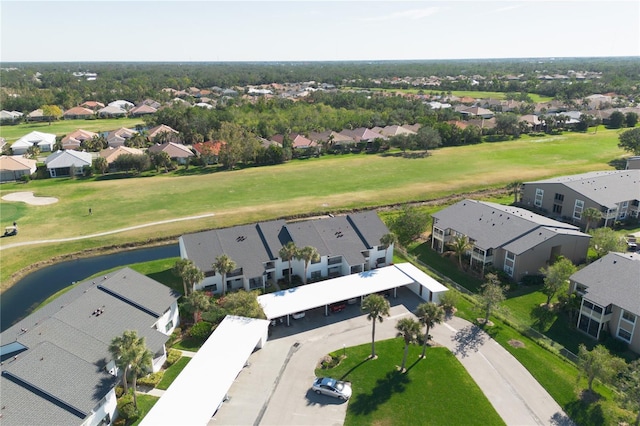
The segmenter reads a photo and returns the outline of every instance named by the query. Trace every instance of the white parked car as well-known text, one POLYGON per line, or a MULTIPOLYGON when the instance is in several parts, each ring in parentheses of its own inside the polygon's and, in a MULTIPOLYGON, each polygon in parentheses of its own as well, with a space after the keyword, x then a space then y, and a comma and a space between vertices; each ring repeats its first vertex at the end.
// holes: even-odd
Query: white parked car
POLYGON ((312 390, 317 394, 322 394, 338 398, 344 400, 348 400, 352 394, 352 389, 350 383, 327 377, 317 378, 313 381, 312 390))
POLYGON ((297 312, 292 314, 292 317, 295 319, 300 319, 304 317, 305 316, 305 312, 303 311, 301 312, 297 312))

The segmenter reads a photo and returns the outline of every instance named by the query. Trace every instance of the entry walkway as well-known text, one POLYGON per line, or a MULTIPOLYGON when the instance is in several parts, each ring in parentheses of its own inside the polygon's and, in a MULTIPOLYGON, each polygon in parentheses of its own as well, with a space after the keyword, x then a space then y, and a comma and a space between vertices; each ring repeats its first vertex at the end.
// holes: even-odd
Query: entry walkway
MULTIPOLYGON (((298 322, 292 327, 276 327, 272 338, 263 349, 255 352, 249 359, 251 366, 249 371, 242 371, 229 391, 231 401, 224 404, 209 424, 219 426, 244 424, 265 425, 290 425, 333 424, 343 424, 346 411, 346 404, 320 406, 309 402, 304 396, 311 382, 316 364, 323 355, 339 348, 369 343, 371 338, 371 324, 362 313, 354 311, 352 316, 339 320, 328 317, 308 315, 303 322, 298 322)), ((455 317, 433 328, 431 333, 435 342, 448 348, 454 353, 487 397, 498 413, 508 425, 568 425, 572 424, 561 408, 521 364, 515 358, 480 329, 467 321, 455 317)), ((422 300, 406 289, 401 290, 398 299, 392 299, 391 317, 376 325, 376 339, 381 340, 395 337, 397 320, 411 314, 422 300)), ((342 314, 349 315, 349 308, 342 314)))

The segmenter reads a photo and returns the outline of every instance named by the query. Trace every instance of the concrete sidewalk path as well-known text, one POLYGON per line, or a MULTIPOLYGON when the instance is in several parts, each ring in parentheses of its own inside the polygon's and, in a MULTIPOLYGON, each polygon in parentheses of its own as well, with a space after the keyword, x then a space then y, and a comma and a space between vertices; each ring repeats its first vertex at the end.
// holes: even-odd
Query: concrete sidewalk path
POLYGON ((431 333, 435 342, 449 348, 456 356, 486 396, 507 425, 573 425, 571 421, 551 396, 515 358, 480 328, 461 318, 453 317, 446 322, 435 327, 431 333))

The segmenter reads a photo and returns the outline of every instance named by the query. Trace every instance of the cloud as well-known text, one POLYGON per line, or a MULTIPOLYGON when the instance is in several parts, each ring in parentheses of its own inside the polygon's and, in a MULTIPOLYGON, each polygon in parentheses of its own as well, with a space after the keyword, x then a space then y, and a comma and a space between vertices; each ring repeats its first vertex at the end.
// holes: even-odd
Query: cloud
POLYGON ((436 7, 427 7, 429 8, 417 9, 413 9, 404 11, 396 12, 385 15, 361 18, 358 20, 368 22, 377 22, 395 20, 402 19, 417 20, 425 18, 431 16, 435 14, 440 10, 436 7))
POLYGON ((495 9, 492 13, 499 13, 513 10, 518 9, 522 7, 522 5, 510 5, 512 6, 507 6, 495 9))

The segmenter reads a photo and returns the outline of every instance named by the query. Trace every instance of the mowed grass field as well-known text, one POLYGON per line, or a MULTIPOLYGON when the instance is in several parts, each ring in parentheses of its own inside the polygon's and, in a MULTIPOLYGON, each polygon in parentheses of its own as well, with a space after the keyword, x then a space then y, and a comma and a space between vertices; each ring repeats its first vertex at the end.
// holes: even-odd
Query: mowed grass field
POLYGON ((10 143, 33 131, 56 134, 56 136, 60 136, 65 135, 79 129, 81 129, 97 133, 102 132, 116 130, 122 127, 134 129, 136 125, 141 125, 145 123, 139 118, 120 118, 118 119, 104 119, 82 120, 62 120, 53 122, 50 124, 46 122, 28 123, 24 123, 16 125, 6 125, 0 126, 0 137, 3 137, 10 143))
POLYGON ((626 153, 617 147, 617 131, 598 130, 597 134, 569 134, 536 138, 525 137, 515 141, 438 149, 425 158, 403 158, 400 154, 327 156, 316 159, 298 160, 282 165, 184 176, 168 175, 112 180, 48 179, 22 184, 3 184, 0 188, 0 196, 17 191, 32 191, 38 196, 56 197, 60 202, 44 206, 33 206, 18 202, 0 201, 0 227, 18 221, 19 235, 0 239, 2 269, 0 275, 3 289, 10 285, 16 272, 36 263, 67 254, 103 247, 145 243, 200 230, 306 214, 336 212, 432 199, 489 188, 503 187, 513 180, 528 181, 553 176, 597 170, 612 170, 610 162, 624 157, 626 153), (74 238, 158 221, 211 213, 214 217, 164 224, 90 239, 6 248, 10 244, 47 239, 74 238))

